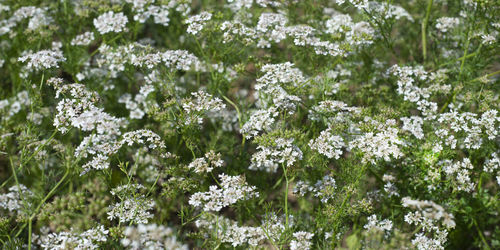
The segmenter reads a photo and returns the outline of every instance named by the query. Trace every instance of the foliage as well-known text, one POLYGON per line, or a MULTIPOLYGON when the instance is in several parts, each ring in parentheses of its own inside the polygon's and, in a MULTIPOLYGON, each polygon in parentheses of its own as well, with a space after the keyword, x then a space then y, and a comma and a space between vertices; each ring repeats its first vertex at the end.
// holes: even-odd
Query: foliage
POLYGON ((356 0, 229 0, 225 1, 177 0, 87 0, 73 1, 5 0, 0 2, 0 151, 0 241, 5 249, 35 248, 50 249, 249 249, 445 249, 500 249, 500 164, 499 65, 500 3, 493 0, 378 1, 356 0))

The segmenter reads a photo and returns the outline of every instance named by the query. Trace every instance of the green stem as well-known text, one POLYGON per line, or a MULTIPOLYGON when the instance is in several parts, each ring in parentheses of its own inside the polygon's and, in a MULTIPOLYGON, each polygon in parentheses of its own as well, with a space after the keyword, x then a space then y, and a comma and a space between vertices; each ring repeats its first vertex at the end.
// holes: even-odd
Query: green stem
POLYGON ((472 29, 469 29, 467 35, 466 46, 465 44, 464 54, 462 58, 459 74, 459 81, 461 78, 461 76, 463 72, 463 70, 467 56, 468 51, 470 43, 470 30, 472 29))
POLYGON ((36 155, 50 142, 52 141, 57 132, 57 129, 56 129, 47 141, 46 141, 32 154, 31 155, 25 162, 21 162, 19 169, 21 169, 23 165, 27 163, 36 155))
POLYGON ((287 229, 289 228, 289 224, 288 207, 288 196, 289 182, 287 174, 287 171, 285 166, 283 162, 282 166, 286 183, 284 195, 285 202, 284 206, 285 214, 285 229, 287 229))
POLYGON ((485 245, 485 249, 486 249, 490 250, 491 248, 487 242, 483 234, 478 225, 476 220, 474 219, 473 218, 473 222, 483 243, 485 245))
POLYGON ((32 233, 32 224, 30 219, 30 221, 28 231, 28 250, 31 250, 31 243, 32 241, 31 239, 32 235, 31 237, 32 233))
POLYGON ((152 185, 148 191, 146 195, 146 197, 151 193, 153 189, 156 185, 156 184, 158 181, 161 174, 162 173, 158 173, 158 175, 155 181, 152 185))
POLYGON ((40 83, 39 89, 40 93, 43 85, 44 78, 45 72, 46 71, 43 71, 40 83))
MULTIPOLYGON (((462 74, 466 59, 467 59, 467 53, 469 48, 470 42, 470 34, 471 28, 469 27, 466 38, 466 43, 463 56, 462 57, 461 64, 458 77, 458 81, 462 80, 461 79, 462 74)), ((457 86, 453 86, 452 96, 450 100, 448 100, 442 108, 441 107, 440 113, 443 113, 446 108, 447 108, 449 104, 455 100, 456 96, 458 93, 455 87, 457 86)))
MULTIPOLYGON (((335 219, 333 221, 337 222, 336 228, 338 226, 339 222, 339 218, 348 200, 351 198, 352 192, 349 192, 349 188, 345 187, 346 193, 343 201, 340 207, 340 208, 335 215, 335 219)), ((357 187, 358 183, 362 176, 364 174, 367 167, 367 166, 368 165, 364 164, 361 169, 359 173, 354 182, 354 187, 357 187)))
POLYGON ((423 225, 419 225, 410 235, 414 235, 418 232, 423 228, 423 225))
MULTIPOLYGON (((56 190, 64 181, 69 174, 71 169, 67 168, 65 173, 63 177, 61 179, 49 192, 42 200, 36 208, 33 214, 30 216, 28 224, 29 228, 31 228, 33 219, 37 215, 39 210, 44 203, 49 199, 56 190)), ((16 237, 20 234, 25 227, 26 226, 26 222, 19 230, 16 235, 16 237)), ((31 240, 28 244, 28 248, 31 249, 31 240)))
POLYGON ((44 203, 45 203, 47 199, 49 199, 56 190, 65 180, 69 174, 71 169, 67 168, 64 175, 59 181, 51 190, 44 198, 40 204, 39 204, 35 210, 35 212, 31 217, 32 220, 36 215, 36 214, 44 203))
POLYGON ((486 79, 490 77, 495 75, 500 74, 500 70, 493 72, 479 77, 472 80, 469 82, 481 81, 482 79, 486 79))
POLYGON ((461 57, 447 62, 440 65, 439 67, 441 67, 451 64, 455 63, 457 60, 461 61, 465 58, 469 58, 477 55, 478 53, 478 51, 471 53, 464 57, 464 56, 461 57))
POLYGON ((430 15, 431 10, 432 8, 433 0, 428 0, 428 1, 425 18, 423 22, 422 23, 422 49, 424 62, 427 58, 427 42, 426 35, 427 31, 426 31, 430 15))
POLYGON ((237 115, 239 123, 239 128, 241 129, 243 125, 242 120, 241 113, 239 109, 236 104, 227 97, 225 95, 224 96, 220 90, 219 89, 219 93, 223 98, 224 99, 234 107, 237 113, 237 115))
POLYGON ((13 164, 12 158, 10 156, 10 162, 13 173, 13 175, 15 179, 16 184, 18 189, 19 195, 21 199, 22 200, 26 210, 27 207, 27 203, 25 199, 22 191, 20 187, 19 181, 17 177, 17 172, 16 174, 15 168, 13 164))

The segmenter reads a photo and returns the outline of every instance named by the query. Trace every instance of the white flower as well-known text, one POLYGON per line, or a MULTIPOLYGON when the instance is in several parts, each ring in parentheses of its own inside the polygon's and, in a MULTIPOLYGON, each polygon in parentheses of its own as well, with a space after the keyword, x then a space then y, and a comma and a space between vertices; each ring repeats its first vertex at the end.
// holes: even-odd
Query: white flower
POLYGON ((262 131, 270 131, 272 126, 275 122, 275 117, 277 117, 278 113, 275 108, 272 107, 266 110, 260 110, 254 111, 250 118, 242 127, 241 131, 239 132, 246 135, 244 136, 248 139, 258 135, 262 131))
POLYGON ((82 175, 88 172, 89 170, 94 169, 99 170, 108 169, 110 164, 108 160, 108 157, 102 154, 98 154, 97 156, 93 158, 93 159, 82 166, 83 170, 84 169, 80 175, 82 175))
POLYGON ((326 33, 336 34, 334 33, 345 33, 348 29, 349 27, 353 25, 352 20, 352 19, 349 15, 343 14, 338 14, 327 20, 325 24, 327 29, 326 33))
POLYGON ((244 246, 247 244, 253 247, 261 246, 265 247, 268 239, 274 241, 278 240, 281 234, 284 229, 284 225, 283 221, 278 219, 274 214, 272 214, 262 222, 262 226, 240 226, 237 222, 224 217, 208 213, 203 213, 199 219, 197 219, 195 223, 198 228, 206 232, 217 232, 217 238, 221 240, 221 242, 230 243, 233 247, 244 246))
MULTIPOLYGON (((408 207, 417 210, 417 213, 411 214, 409 216, 405 216, 405 221, 411 224, 415 224, 417 225, 423 222, 422 218, 426 218, 437 222, 441 220, 442 225, 450 229, 455 227, 456 225, 453 214, 447 213, 443 207, 431 201, 423 200, 414 200, 409 197, 402 198, 402 203, 403 207, 408 207)), ((424 229, 432 229, 435 225, 429 224, 424 227, 424 229)))
POLYGON ((79 46, 85 46, 90 45, 91 42, 95 39, 94 34, 93 32, 85 32, 85 33, 78 35, 74 38, 72 40, 70 44, 74 46, 78 45, 79 46))
POLYGON ((203 28, 206 22, 207 21, 211 19, 212 15, 211 13, 204 11, 197 15, 192 16, 190 17, 186 20, 186 24, 188 24, 187 33, 189 33, 195 35, 200 32, 203 28))
POLYGON ((107 234, 110 232, 104 228, 101 224, 100 226, 92 228, 86 231, 80 233, 71 231, 69 232, 65 232, 53 233, 41 236, 40 241, 40 246, 44 249, 101 249, 100 243, 107 242, 107 234))
POLYGON ((413 117, 405 117, 401 118, 401 121, 403 121, 403 125, 402 130, 407 131, 411 133, 418 139, 423 139, 424 137, 424 133, 422 127, 423 123, 423 119, 421 117, 415 116, 411 116, 413 117))
POLYGON ((436 30, 437 28, 440 32, 445 33, 452 29, 456 27, 460 24, 460 22, 459 18, 451 17, 442 17, 436 20, 436 30))
POLYGON ((148 222, 154 215, 149 211, 153 209, 155 205, 154 201, 143 196, 138 197, 128 197, 121 201, 110 206, 107 215, 109 220, 114 220, 112 219, 118 218, 120 223, 128 222, 139 223, 143 224, 148 222))
POLYGON ((63 55, 63 53, 59 48, 55 48, 51 50, 43 50, 33 53, 32 51, 24 52, 22 56, 17 59, 21 62, 27 62, 27 68, 33 71, 43 70, 53 68, 58 68, 60 62, 66 61, 66 59, 63 55))
POLYGON ((287 62, 286 63, 276 64, 267 64, 263 66, 261 70, 265 73, 262 77, 258 78, 255 87, 257 97, 261 98, 260 102, 267 103, 273 103, 278 108, 286 109, 293 113, 296 107, 295 103, 301 100, 298 96, 288 94, 284 87, 287 86, 293 86, 295 87, 302 86, 306 83, 306 79, 300 70, 294 67, 293 63, 287 62))
POLYGON ((399 147, 404 142, 400 140, 398 136, 398 131, 396 128, 392 128, 388 127, 384 131, 377 133, 369 132, 350 142, 349 147, 351 149, 356 148, 364 153, 363 158, 363 162, 370 162, 374 165, 377 160, 382 160, 389 161, 393 158, 398 159, 404 155, 399 147))
POLYGON ((286 166, 289 167, 293 165, 296 161, 301 160, 303 155, 301 150, 296 146, 292 144, 294 140, 293 138, 286 139, 284 138, 277 138, 275 142, 276 146, 257 146, 258 151, 252 155, 251 163, 249 167, 250 170, 266 170, 267 172, 274 173, 278 170, 279 165, 286 162, 286 166))
POLYGON ((312 187, 310 184, 303 181, 298 181, 294 187, 293 192, 302 196, 303 196, 310 192, 316 197, 321 198, 321 203, 327 203, 330 199, 334 199, 335 195, 336 183, 333 177, 327 175, 322 178, 324 179, 318 180, 312 187))
POLYGON ((194 92, 190 94, 195 98, 185 102, 182 106, 185 111, 189 114, 190 113, 206 111, 218 111, 225 108, 225 104, 221 103, 223 101, 216 97, 215 98, 211 95, 202 91, 197 91, 199 92, 194 92))
POLYGON ((494 173, 499 170, 500 170, 500 158, 499 158, 497 153, 495 152, 496 153, 492 153, 491 157, 485 161, 484 167, 484 171, 490 173, 494 173))
POLYGON ((290 242, 290 249, 293 250, 307 250, 311 248, 312 244, 311 242, 310 242, 314 235, 313 233, 303 232, 305 231, 301 231, 293 233, 293 237, 296 238, 290 242))
POLYGON ((239 176, 229 176, 224 174, 220 174, 219 177, 221 180, 221 189, 213 185, 208 188, 211 189, 207 192, 198 192, 192 195, 189 200, 189 204, 196 207, 199 207, 203 205, 203 211, 219 211, 225 207, 233 204, 240 200, 246 200, 253 197, 257 197, 260 195, 255 191, 256 187, 248 185, 243 177, 239 176))
POLYGON ((192 69, 199 71, 203 69, 202 63, 196 56, 189 52, 185 50, 168 50, 160 54, 161 58, 167 68, 171 68, 172 69, 188 71, 192 69))
POLYGON ((140 224, 136 226, 127 226, 123 232, 124 237, 119 242, 127 249, 131 249, 135 250, 144 249, 151 250, 158 249, 187 250, 188 246, 178 241, 176 237, 172 228, 161 225, 151 224, 140 224))
POLYGON ((386 19, 394 18, 394 19, 398 20, 403 18, 407 18, 408 20, 413 21, 413 19, 409 13, 403 8, 401 6, 395 5, 390 4, 385 2, 383 3, 372 1, 369 2, 369 7, 370 11, 373 11, 381 15, 386 19))
POLYGON ((125 31, 127 22, 128 22, 128 18, 121 12, 115 13, 111 11, 108 12, 103 14, 98 17, 93 21, 94 25, 100 34, 105 34, 111 32, 120 32, 125 31))
POLYGON ((453 163, 449 160, 442 161, 438 164, 443 166, 443 170, 446 174, 449 179, 451 179, 453 185, 455 189, 461 191, 472 192, 476 185, 471 177, 471 172, 474 168, 469 159, 467 158, 462 159, 464 160, 453 163))
POLYGON ((482 36, 481 34, 482 44, 487 45, 491 45, 495 43, 497 39, 496 38, 494 35, 490 34, 483 34, 482 36))
POLYGON ((196 173, 210 172, 216 167, 221 167, 225 163, 224 162, 221 158, 221 154, 219 153, 216 154, 214 151, 210 151, 205 154, 205 157, 197 158, 192 161, 188 166, 188 168, 192 169, 194 168, 196 173))
POLYGON ((331 128, 328 128, 320 133, 320 135, 318 138, 310 140, 309 145, 311 149, 315 150, 331 159, 339 159, 342 154, 342 148, 346 146, 342 137, 332 134, 331 128))
POLYGON ((24 203, 28 197, 32 197, 34 196, 33 192, 29 190, 25 185, 19 184, 19 186, 15 185, 8 189, 9 193, 4 194, 0 194, 0 208, 6 209, 10 212, 15 212, 24 213, 25 205, 29 206, 25 208, 29 208, 32 204, 30 202, 24 203))
POLYGON ((372 229, 384 231, 389 232, 391 231, 393 226, 392 221, 387 219, 379 221, 377 218, 377 214, 376 216, 375 214, 368 217, 368 221, 367 224, 364 225, 364 228, 368 230, 372 230, 372 229))

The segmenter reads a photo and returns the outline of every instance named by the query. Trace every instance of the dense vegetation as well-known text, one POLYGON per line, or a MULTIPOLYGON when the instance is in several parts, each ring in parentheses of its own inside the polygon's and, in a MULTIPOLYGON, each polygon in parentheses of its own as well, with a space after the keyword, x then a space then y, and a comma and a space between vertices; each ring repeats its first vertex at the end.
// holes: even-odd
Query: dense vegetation
POLYGON ((405 1, 324 0, 4 0, 0 2, 0 239, 3 249, 416 249, 500 249, 500 135, 499 95, 500 91, 500 2, 493 0, 411 0, 405 1))

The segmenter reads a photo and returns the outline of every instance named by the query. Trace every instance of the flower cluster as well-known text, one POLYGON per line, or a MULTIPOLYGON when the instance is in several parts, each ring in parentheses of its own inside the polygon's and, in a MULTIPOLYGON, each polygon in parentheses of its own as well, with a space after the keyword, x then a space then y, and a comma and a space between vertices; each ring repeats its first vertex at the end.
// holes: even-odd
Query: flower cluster
POLYGON ((402 157, 403 153, 401 149, 401 145, 403 145, 403 141, 398 137, 399 129, 392 127, 388 126, 395 125, 395 120, 387 120, 386 123, 387 127, 383 128, 382 127, 382 131, 376 133, 372 132, 368 132, 350 142, 349 145, 349 150, 357 149, 363 152, 363 162, 369 162, 375 164, 377 160, 391 161, 391 159, 398 159, 402 157))
POLYGON ((189 204, 195 207, 199 207, 203 206, 203 211, 219 211, 225 207, 233 204, 240 200, 245 200, 249 199, 253 197, 258 197, 259 194, 255 191, 256 187, 250 186, 246 183, 245 178, 241 176, 229 176, 224 174, 220 174, 219 177, 221 179, 220 188, 214 185, 210 186, 209 191, 207 192, 199 192, 192 195, 189 200, 189 204))
POLYGON ((500 6, 491 0, 432 1, 337 0, 333 1, 301 0, 110 0, 82 0, 74 1, 0 1, 0 75, 4 76, 0 93, 0 167, 0 241, 5 249, 271 249, 500 249, 499 211, 500 163, 499 67, 500 51, 500 6))
POLYGON ((140 224, 136 226, 130 226, 126 227, 123 233, 124 237, 119 242, 127 249, 131 249, 135 250, 142 249, 167 249, 186 250, 189 248, 185 245, 178 241, 174 233, 173 229, 162 225, 150 224, 140 224))
POLYGON ((188 116, 185 121, 183 125, 198 124, 203 124, 203 119, 202 114, 209 112, 216 112, 225 109, 225 105, 222 100, 216 97, 215 98, 211 95, 202 91, 190 93, 193 97, 184 101, 182 107, 188 116))
POLYGON ((404 197, 402 200, 402 205, 416 210, 415 212, 408 212, 404 218, 407 223, 413 225, 417 226, 423 231, 415 233, 415 237, 411 243, 419 249, 444 249, 443 245, 445 244, 448 230, 454 228, 456 225, 453 214, 447 213, 443 207, 431 201, 414 200, 408 197, 404 197), (428 234, 433 234, 435 238, 429 238, 428 234))
POLYGON ((459 191, 472 192, 475 188, 475 184, 472 180, 471 175, 471 171, 474 167, 468 158, 465 158, 461 161, 452 163, 449 159, 439 163, 441 164, 443 170, 447 176, 453 183, 454 188, 459 191))
POLYGON ((497 178, 496 176, 497 182, 500 186, 500 158, 499 158, 497 153, 495 152, 496 153, 492 153, 491 157, 488 159, 486 161, 483 168, 485 172, 490 173, 497 173, 497 178))
POLYGON ((378 220, 377 215, 376 216, 375 214, 368 217, 368 221, 364 226, 365 229, 370 230, 377 230, 389 232, 392 231, 393 225, 392 221, 387 219, 382 220, 378 220))
POLYGON ((460 24, 460 22, 459 18, 449 17, 442 17, 436 20, 436 29, 443 33, 447 33, 447 32, 460 24))
POLYGON ((303 232, 305 231, 301 231, 293 233, 294 241, 293 239, 290 243, 290 249, 295 250, 307 250, 311 248, 312 244, 311 242, 310 242, 314 235, 313 233, 303 232))
MULTIPOLYGON (((24 6, 19 8, 8 18, 0 21, 1 26, 0 31, 0 35, 2 35, 14 32, 13 29, 20 23, 24 20, 28 20, 27 29, 34 31, 42 28, 49 25, 53 22, 53 18, 47 14, 48 8, 39 8, 35 6, 24 6)), ((10 7, 6 5, 2 5, 2 10, 10 10, 10 7)), ((17 35, 14 33, 13 36, 17 35)))
POLYGON ((86 32, 79 35, 72 39, 70 44, 74 46, 87 46, 91 44, 94 40, 95 39, 94 34, 93 32, 86 32))
POLYGON ((324 176, 322 180, 318 180, 313 186, 308 183, 303 181, 298 181, 294 187, 293 192, 302 196, 306 195, 308 193, 313 193, 314 196, 320 198, 322 203, 327 203, 330 199, 334 199, 335 195, 336 184, 335 179, 330 176, 324 176))
POLYGON ((259 100, 263 102, 268 98, 277 108, 289 110, 292 114, 296 106, 295 102, 299 102, 300 98, 294 95, 291 95, 284 89, 288 87, 297 87, 306 84, 306 80, 302 73, 299 69, 293 67, 293 64, 288 62, 280 64, 269 64, 262 66, 262 72, 266 73, 261 77, 257 79, 257 83, 255 86, 258 96, 264 100, 259 100))
POLYGON ((328 128, 320 133, 319 137, 310 141, 308 146, 312 148, 311 149, 315 150, 331 159, 339 159, 342 154, 342 148, 346 146, 342 137, 332 134, 331 128, 328 128))
POLYGON ((293 138, 286 139, 284 138, 277 138, 275 141, 275 146, 257 146, 258 151, 252 155, 251 163, 248 169, 255 170, 264 170, 267 172, 273 173, 277 171, 279 164, 283 164, 288 167, 293 165, 297 161, 302 159, 303 154, 301 150, 296 146, 292 144, 294 140, 293 138))
POLYGON ((43 249, 99 249, 100 243, 107 241, 107 236, 109 231, 105 229, 103 225, 92 228, 86 231, 78 233, 79 232, 66 232, 52 233, 45 235, 40 236, 38 240, 40 245, 43 249))
POLYGON ((6 121, 10 118, 18 113, 24 108, 30 105, 31 103, 28 92, 26 91, 20 91, 16 96, 6 99, 0 100, 0 112, 2 116, 1 120, 5 122, 6 121))
POLYGON ((195 223, 197 227, 211 233, 215 233, 222 242, 230 243, 234 247, 243 246, 247 244, 254 247, 261 246, 265 246, 270 241, 278 241, 281 233, 285 229, 283 219, 278 217, 274 214, 268 215, 262 222, 260 226, 240 226, 237 222, 224 217, 205 212, 195 223))
POLYGON ((221 158, 221 154, 219 153, 216 154, 213 150, 208 152, 207 152, 204 157, 194 159, 188 166, 188 168, 193 169, 197 173, 206 173, 211 172, 214 168, 221 167, 225 163, 224 162, 221 158))
POLYGON ((9 192, 5 194, 0 194, 0 208, 7 210, 11 213, 19 212, 23 212, 25 210, 22 208, 29 208, 32 204, 27 200, 35 194, 31 191, 24 185, 20 184, 19 186, 16 185, 9 188, 8 190, 9 192))
POLYGON ((205 22, 209 21, 212 17, 212 14, 208 12, 201 12, 200 14, 189 17, 186 21, 188 25, 187 32, 188 33, 195 35, 199 33, 203 28, 205 24, 205 22))
POLYGON ((148 111, 150 106, 154 106, 155 103, 147 102, 147 98, 150 93, 154 92, 155 88, 151 85, 143 85, 137 94, 132 100, 132 96, 128 93, 121 96, 118 100, 119 103, 124 103, 129 111, 130 109, 130 118, 135 119, 141 119, 145 116, 145 111, 148 111))
POLYGON ((95 27, 100 34, 104 34, 112 32, 120 33, 119 32, 125 31, 127 22, 128 22, 128 18, 121 12, 117 13, 110 11, 99 16, 95 19, 94 19, 93 23, 95 27))
POLYGON ((61 50, 61 44, 54 43, 52 49, 46 50, 42 50, 35 52, 31 51, 27 51, 23 52, 21 56, 17 60, 23 63, 27 61, 26 68, 31 71, 37 71, 44 70, 52 68, 58 68, 60 62, 67 61, 63 54, 61 50))
POLYGON ((126 198, 120 202, 116 203, 109 207, 109 211, 107 213, 107 218, 110 220, 118 219, 120 223, 130 222, 143 224, 148 222, 154 215, 149 211, 153 209, 155 205, 154 201, 143 196, 136 197, 126 198))
POLYGON ((261 110, 257 110, 252 113, 249 120, 245 123, 239 133, 245 134, 245 137, 248 139, 258 135, 262 131, 270 131, 275 122, 275 117, 279 116, 275 107, 270 107, 269 109, 261 110))

